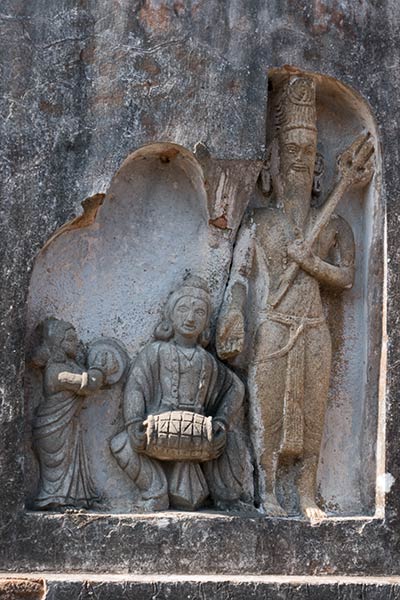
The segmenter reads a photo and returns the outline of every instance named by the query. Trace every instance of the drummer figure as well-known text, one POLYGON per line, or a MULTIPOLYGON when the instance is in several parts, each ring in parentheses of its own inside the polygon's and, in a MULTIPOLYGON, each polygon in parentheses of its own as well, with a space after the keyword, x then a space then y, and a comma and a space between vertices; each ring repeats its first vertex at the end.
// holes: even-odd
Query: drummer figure
POLYGON ((125 387, 123 408, 125 429, 111 440, 111 450, 118 463, 140 490, 145 510, 164 510, 170 508, 195 510, 209 500, 218 508, 230 508, 240 503, 244 470, 244 445, 238 429, 242 413, 244 386, 238 377, 204 349, 209 341, 210 297, 206 282, 198 277, 191 277, 169 296, 162 321, 155 330, 155 341, 149 343, 138 355, 132 367, 125 387))

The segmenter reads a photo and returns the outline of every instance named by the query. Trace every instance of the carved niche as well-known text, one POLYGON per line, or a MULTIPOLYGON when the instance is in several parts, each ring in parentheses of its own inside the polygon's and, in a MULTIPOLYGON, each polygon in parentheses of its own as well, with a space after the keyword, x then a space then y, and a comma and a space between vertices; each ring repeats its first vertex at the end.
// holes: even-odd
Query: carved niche
MULTIPOLYGON (((244 424, 244 387, 240 379, 213 354, 203 349, 211 339, 229 271, 235 228, 256 181, 260 165, 225 161, 213 161, 201 144, 196 155, 175 144, 151 144, 130 155, 115 176, 105 197, 97 196, 84 201, 85 214, 60 229, 40 253, 33 269, 28 304, 26 395, 27 414, 33 429, 27 434, 27 469, 28 505, 34 508, 86 508, 116 512, 129 512, 173 508, 192 509, 207 505, 239 510, 252 504, 253 480, 249 442, 244 424), (60 502, 54 499, 45 506, 38 501, 47 460, 45 444, 36 441, 42 407, 58 402, 70 404, 70 421, 61 427, 63 439, 49 438, 50 454, 65 453, 66 468, 81 464, 87 491, 60 502), (171 298, 181 297, 184 289, 191 291, 188 298, 203 304, 196 309, 204 313, 204 330, 195 335, 188 349, 176 341, 177 320, 181 313, 171 309, 171 298), (75 357, 59 350, 64 345, 62 323, 73 333, 75 326, 82 340, 75 357), (224 197, 226 186, 237 191, 238 204, 227 207, 213 200, 216 187, 224 197), (172 452, 162 434, 166 429, 181 428, 182 435, 176 435, 177 448, 172 452), (109 380, 125 349, 129 365, 127 371, 109 380), (151 374, 154 378, 142 400, 138 401, 140 383, 151 374), (51 347, 48 363, 36 360, 46 340, 51 347), (60 335, 49 339, 45 330, 48 323, 58 324, 60 335), (47 373, 58 358, 54 374, 56 388, 50 390, 47 373), (208 170, 208 196, 206 190, 201 160, 208 170), (79 447, 79 463, 68 446, 79 447), (77 443, 73 429, 78 422, 81 434, 77 443), (232 447, 236 449, 240 462, 232 462, 232 447), (147 435, 145 447, 140 449, 142 432, 147 435), (154 373, 157 364, 163 372, 162 377, 154 373), (96 382, 90 381, 96 367, 96 382), (157 484, 164 493, 156 495, 157 484), (117 339, 120 347, 111 344, 117 339)), ((63 418, 61 404, 51 418, 63 418)))
POLYGON ((374 514, 376 485, 380 464, 375 449, 380 436, 378 395, 381 348, 381 296, 382 284, 380 235, 383 221, 378 199, 380 160, 375 123, 365 102, 352 91, 331 78, 289 69, 272 70, 265 162, 214 160, 200 143, 194 154, 175 144, 156 143, 142 148, 126 159, 106 194, 85 201, 85 214, 57 232, 38 256, 32 276, 28 305, 28 365, 26 377, 27 415, 33 427, 27 436, 27 503, 35 509, 87 508, 115 512, 216 509, 276 518, 300 515, 314 522, 338 514, 374 514), (79 344, 74 326, 83 338, 79 344))

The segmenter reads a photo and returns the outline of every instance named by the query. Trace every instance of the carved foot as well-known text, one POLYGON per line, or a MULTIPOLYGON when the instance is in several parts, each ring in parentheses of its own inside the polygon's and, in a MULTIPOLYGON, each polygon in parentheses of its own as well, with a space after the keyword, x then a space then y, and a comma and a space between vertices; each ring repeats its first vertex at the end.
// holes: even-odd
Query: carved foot
POLYGON ((264 502, 263 503, 263 508, 266 516, 277 517, 283 517, 287 516, 287 513, 279 503, 274 494, 267 494, 264 502))
POLYGON ((302 513, 306 518, 310 520, 311 524, 317 524, 326 518, 326 513, 321 509, 317 505, 314 499, 306 497, 300 500, 300 509, 302 513))

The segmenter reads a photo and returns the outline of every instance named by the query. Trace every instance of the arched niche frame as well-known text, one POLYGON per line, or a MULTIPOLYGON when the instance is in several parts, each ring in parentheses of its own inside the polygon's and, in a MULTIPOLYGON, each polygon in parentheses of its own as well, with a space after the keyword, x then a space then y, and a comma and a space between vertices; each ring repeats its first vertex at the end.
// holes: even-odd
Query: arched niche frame
MULTIPOLYGON (((382 515, 384 503, 381 487, 384 471, 385 351, 384 339, 385 327, 384 289, 385 281, 384 258, 384 208, 380 202, 382 161, 379 134, 375 119, 367 102, 354 90, 335 79, 321 74, 301 71, 292 67, 271 69, 269 75, 270 81, 269 110, 267 121, 267 147, 272 138, 275 97, 283 81, 291 74, 302 74, 314 78, 316 85, 318 152, 323 156, 324 170, 321 180, 321 193, 315 201, 319 206, 324 203, 337 178, 337 157, 361 134, 369 131, 375 141, 375 173, 370 183, 364 187, 354 187, 347 192, 338 205, 336 212, 348 222, 353 230, 356 250, 355 281, 351 290, 340 293, 322 289, 322 297, 332 339, 333 355, 330 388, 318 474, 319 488, 322 503, 330 515, 341 516, 382 515)), ((266 202, 258 191, 252 201, 255 207, 266 202)), ((258 305, 255 297, 252 309, 258 305)))
MULTIPOLYGON (((72 323, 84 344, 101 336, 116 338, 125 344, 131 360, 151 338, 169 293, 189 274, 202 276, 208 281, 215 309, 220 302, 228 273, 233 240, 232 227, 220 228, 210 223, 215 207, 211 207, 202 166, 194 154, 180 145, 169 143, 155 143, 140 148, 128 157, 113 178, 107 194, 94 196, 84 202, 84 214, 57 231, 37 256, 31 277, 27 313, 27 342, 29 348, 36 326, 47 317, 52 316, 72 323)), ((81 414, 92 477, 97 488, 110 512, 130 512, 136 510, 137 490, 110 454, 109 441, 122 427, 121 403, 122 391, 121 387, 100 391, 81 414)), ((42 393, 41 374, 28 365, 26 376, 26 403, 27 417, 30 423, 42 393)), ((29 504, 35 493, 39 468, 31 452, 31 436, 28 434, 27 495, 29 504)), ((217 184, 224 169, 217 168, 217 184)))

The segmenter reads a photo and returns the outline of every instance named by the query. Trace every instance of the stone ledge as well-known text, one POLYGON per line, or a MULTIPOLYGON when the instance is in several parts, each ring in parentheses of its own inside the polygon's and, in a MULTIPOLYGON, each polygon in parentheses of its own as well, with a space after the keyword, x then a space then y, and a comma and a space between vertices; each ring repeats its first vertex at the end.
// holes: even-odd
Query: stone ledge
POLYGON ((369 576, 398 575, 400 571, 400 556, 395 524, 391 521, 375 519, 326 520, 314 527, 305 521, 288 519, 246 518, 230 515, 195 513, 166 513, 138 515, 113 515, 90 513, 52 514, 21 512, 12 521, 3 513, 0 520, 7 533, 0 547, 0 572, 105 573, 176 574, 207 575, 217 573, 221 575, 300 575, 321 576, 328 574, 355 576, 369 576))
POLYGON ((44 582, 39 581, 36 574, 24 573, 20 574, 0 573, 0 600, 16 600, 20 598, 28 600, 93 600, 154 600, 233 600, 375 600, 400 600, 400 576, 392 577, 278 576, 238 576, 200 575, 196 576, 182 575, 138 575, 130 574, 122 575, 81 573, 77 574, 55 573, 41 573, 44 582))

